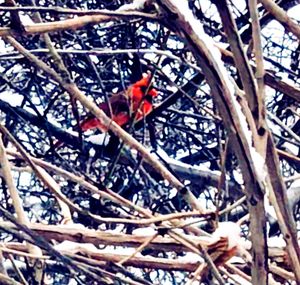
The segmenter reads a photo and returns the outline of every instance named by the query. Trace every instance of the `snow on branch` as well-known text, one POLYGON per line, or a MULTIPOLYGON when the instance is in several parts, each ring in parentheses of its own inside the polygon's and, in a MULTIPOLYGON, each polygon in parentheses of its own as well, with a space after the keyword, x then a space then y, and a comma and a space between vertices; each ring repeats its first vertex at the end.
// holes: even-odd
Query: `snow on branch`
POLYGON ((244 148, 242 160, 250 160, 247 168, 252 169, 260 185, 261 189, 265 189, 265 178, 268 177, 264 168, 265 163, 264 159, 256 150, 253 146, 253 139, 249 124, 243 111, 236 97, 235 86, 231 77, 229 76, 222 60, 220 51, 216 46, 213 41, 205 32, 202 24, 194 16, 192 12, 189 8, 187 2, 176 0, 170 0, 167 13, 177 13, 179 20, 182 25, 174 24, 174 28, 176 29, 188 39, 192 48, 197 49, 195 56, 201 57, 198 62, 202 68, 207 77, 208 82, 211 88, 212 94, 216 100, 218 92, 221 98, 217 99, 218 106, 225 117, 225 125, 227 122, 227 128, 230 133, 232 132, 232 128, 235 128, 235 133, 243 142, 241 147, 244 148), (209 64, 203 66, 203 62, 209 60, 209 64), (219 84, 221 84, 222 92, 219 88, 219 84), (225 107, 224 111, 221 110, 225 107), (245 152, 247 157, 245 157, 245 152))

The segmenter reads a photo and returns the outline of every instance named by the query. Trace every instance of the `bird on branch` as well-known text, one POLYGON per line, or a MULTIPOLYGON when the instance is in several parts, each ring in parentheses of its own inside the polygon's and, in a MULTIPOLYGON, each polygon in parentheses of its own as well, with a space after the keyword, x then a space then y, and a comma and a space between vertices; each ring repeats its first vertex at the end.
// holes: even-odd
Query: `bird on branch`
MULTIPOLYGON (((157 96, 158 92, 151 84, 152 76, 150 72, 143 74, 143 77, 123 91, 112 95, 107 102, 101 103, 97 106, 103 110, 105 114, 118 124, 119 126, 123 127, 133 121, 133 122, 141 120, 151 112, 153 108, 153 98, 157 96)), ((106 133, 108 129, 103 123, 90 112, 79 124, 80 130, 84 132, 95 129, 99 129, 102 133, 106 133)), ((65 144, 59 140, 53 144, 53 150, 65 144)), ((88 141, 97 140, 97 144, 99 144, 99 138, 94 138, 88 141)))
MULTIPOLYGON (((106 102, 100 104, 99 108, 103 110, 105 114, 111 118, 115 122, 122 127, 129 123, 132 119, 135 121, 139 121, 151 112, 153 108, 153 98, 157 96, 157 90, 151 86, 151 73, 145 73, 141 79, 130 86, 125 90, 121 92, 115 94, 106 102)), ((92 114, 90 114, 80 123, 80 127, 83 132, 97 128, 102 132, 106 132, 107 128, 92 114)))

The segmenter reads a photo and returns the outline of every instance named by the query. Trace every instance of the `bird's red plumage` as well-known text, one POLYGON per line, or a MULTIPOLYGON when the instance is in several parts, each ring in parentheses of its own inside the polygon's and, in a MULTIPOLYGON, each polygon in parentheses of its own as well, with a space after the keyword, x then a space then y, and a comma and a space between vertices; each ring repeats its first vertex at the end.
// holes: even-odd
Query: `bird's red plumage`
MULTIPOLYGON (((157 96, 157 90, 153 88, 149 87, 151 75, 147 74, 148 75, 144 75, 142 79, 136 82, 123 92, 114 95, 110 98, 109 103, 111 107, 112 114, 110 114, 108 105, 105 103, 101 103, 99 106, 108 116, 111 115, 111 119, 116 122, 119 126, 123 126, 127 124, 130 119, 132 114, 136 114, 135 116, 135 120, 139 120, 150 113, 153 108, 151 100, 149 102, 149 96, 151 98, 157 96)), ((86 119, 81 122, 80 126, 83 132, 92 129, 98 128, 102 131, 107 131, 107 129, 94 115, 89 115, 86 119)))

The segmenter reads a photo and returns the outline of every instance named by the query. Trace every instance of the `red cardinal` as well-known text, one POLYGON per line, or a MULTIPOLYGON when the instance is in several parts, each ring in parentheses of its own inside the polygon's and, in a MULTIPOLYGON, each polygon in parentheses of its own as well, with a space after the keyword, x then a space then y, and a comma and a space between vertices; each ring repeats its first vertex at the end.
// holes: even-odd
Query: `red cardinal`
MULTIPOLYGON (((153 97, 157 96, 157 90, 149 86, 151 77, 151 74, 143 74, 143 78, 132 85, 128 87, 128 89, 122 92, 115 94, 110 98, 108 103, 100 103, 99 108, 103 110, 107 116, 110 116, 109 108, 108 104, 110 104, 111 110, 111 116, 112 120, 116 122, 119 126, 123 126, 127 124, 130 120, 133 114, 135 114, 134 119, 137 121, 141 119, 152 111, 152 101, 153 97)), ((82 121, 80 125, 82 131, 85 131, 96 128, 100 129, 103 132, 107 131, 107 128, 94 116, 91 113, 87 118, 82 121)))

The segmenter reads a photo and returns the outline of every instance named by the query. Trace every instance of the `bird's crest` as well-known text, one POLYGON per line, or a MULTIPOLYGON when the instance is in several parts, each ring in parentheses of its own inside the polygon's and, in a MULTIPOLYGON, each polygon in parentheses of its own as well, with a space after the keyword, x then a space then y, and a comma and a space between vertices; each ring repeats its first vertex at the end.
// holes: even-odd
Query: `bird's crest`
MULTIPOLYGON (((148 71, 147 73, 143 73, 143 78, 133 84, 133 89, 135 90, 139 90, 148 89, 147 95, 149 95, 153 97, 156 97, 157 95, 157 90, 151 87, 149 89, 149 84, 151 84, 151 80, 152 76, 151 72, 148 71)), ((138 93, 140 92, 135 91, 138 93)))

